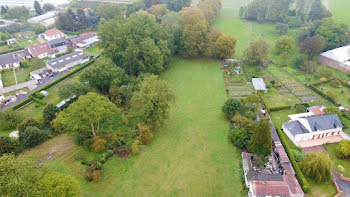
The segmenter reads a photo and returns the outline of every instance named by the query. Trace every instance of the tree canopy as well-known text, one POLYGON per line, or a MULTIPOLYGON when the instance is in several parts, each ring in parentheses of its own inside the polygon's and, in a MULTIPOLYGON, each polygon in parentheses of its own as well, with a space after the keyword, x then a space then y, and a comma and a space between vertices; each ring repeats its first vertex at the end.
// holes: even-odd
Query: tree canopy
POLYGON ((164 121, 168 115, 168 110, 170 105, 175 99, 175 95, 169 86, 169 84, 165 81, 158 79, 158 76, 154 75, 146 77, 139 87, 139 91, 135 92, 131 100, 131 106, 134 111, 138 114, 141 120, 145 123, 150 126, 157 127, 161 126, 164 121))
POLYGON ((168 47, 168 35, 165 30, 160 24, 156 22, 154 16, 144 11, 141 11, 136 14, 132 14, 129 18, 113 19, 100 26, 99 35, 102 41, 101 45, 104 50, 104 55, 111 58, 116 64, 124 69, 128 75, 138 75, 147 72, 157 74, 164 70, 164 65, 168 63, 168 59, 171 53, 168 47))
POLYGON ((250 146, 249 150, 257 154, 266 156, 270 154, 271 154, 272 144, 272 142, 270 130, 270 123, 265 119, 261 119, 258 123, 253 131, 250 143, 250 146))
POLYGON ((54 172, 46 174, 38 183, 40 192, 41 193, 48 197, 58 197, 56 196, 65 197, 77 197, 81 196, 80 189, 80 187, 78 183, 73 177, 64 175, 54 172))
POLYGON ((323 153, 309 153, 304 160, 304 161, 300 162, 299 165, 303 173, 307 176, 313 179, 314 181, 319 183, 324 182, 330 181, 332 176, 332 163, 328 155, 327 155, 323 153))
POLYGON ((269 52, 269 47, 265 40, 261 39, 258 40, 253 42, 252 42, 248 48, 244 51, 244 60, 246 60, 249 64, 257 66, 263 66, 264 64, 267 60, 269 52))
POLYGON ((80 96, 77 101, 71 104, 68 108, 63 111, 59 113, 55 120, 53 121, 53 125, 55 129, 60 130, 71 131, 75 132, 84 131, 91 131, 95 137, 99 130, 99 126, 102 121, 107 118, 120 112, 116 105, 111 102, 105 97, 96 93, 91 92, 86 95, 80 96))

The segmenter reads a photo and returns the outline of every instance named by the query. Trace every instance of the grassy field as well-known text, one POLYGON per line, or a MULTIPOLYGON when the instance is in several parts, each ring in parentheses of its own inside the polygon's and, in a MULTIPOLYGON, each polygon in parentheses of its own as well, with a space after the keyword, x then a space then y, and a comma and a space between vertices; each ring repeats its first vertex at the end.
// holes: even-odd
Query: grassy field
MULTIPOLYGON (((40 65, 34 65, 29 68, 27 68, 16 70, 17 83, 21 83, 30 80, 30 72, 40 68, 43 67, 40 65)), ((11 69, 5 71, 1 74, 1 78, 3 82, 3 84, 6 88, 6 86, 15 85, 16 83, 14 71, 11 69)))
POLYGON ((336 170, 338 165, 339 165, 343 166, 345 170, 342 174, 347 177, 350 177, 350 158, 342 159, 342 160, 337 158, 335 155, 337 144, 327 144, 326 147, 328 152, 331 159, 334 163, 334 167, 336 170))
POLYGON ((102 51, 96 44, 95 46, 91 46, 93 47, 88 48, 85 50, 84 51, 89 54, 96 56, 100 55, 102 51))
POLYGON ((336 97, 334 97, 335 101, 345 107, 350 107, 349 102, 349 98, 350 92, 349 88, 343 86, 339 88, 335 88, 330 85, 330 83, 325 83, 327 84, 322 84, 316 87, 319 89, 319 90, 327 94, 329 92, 330 92, 336 95, 336 97))
POLYGON ((85 168, 73 159, 79 154, 81 148, 71 145, 69 152, 52 160, 49 164, 54 166, 57 171, 66 174, 74 175, 81 184, 83 196, 135 196, 240 196, 241 185, 238 174, 240 154, 227 140, 228 125, 221 110, 222 103, 226 100, 222 75, 218 61, 204 60, 176 60, 171 66, 161 77, 171 82, 171 86, 177 94, 177 102, 171 106, 169 119, 164 127, 155 136, 154 140, 138 155, 125 160, 113 156, 104 166, 104 180, 99 183, 87 183, 83 178, 83 172, 85 168))
POLYGON ((330 10, 333 15, 333 18, 338 22, 350 25, 350 14, 349 16, 350 1, 348 0, 325 0, 328 4, 328 6, 330 10))

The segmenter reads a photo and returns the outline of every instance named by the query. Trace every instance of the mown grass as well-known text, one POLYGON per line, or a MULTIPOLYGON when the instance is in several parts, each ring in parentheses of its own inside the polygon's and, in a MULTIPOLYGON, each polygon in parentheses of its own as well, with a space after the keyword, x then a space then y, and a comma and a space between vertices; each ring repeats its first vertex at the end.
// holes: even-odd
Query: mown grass
POLYGON ((338 168, 338 165, 341 165, 345 170, 342 174, 347 177, 350 177, 350 158, 340 159, 335 156, 335 155, 337 144, 328 144, 324 147, 326 147, 330 157, 333 162, 335 170, 336 169, 338 168))
POLYGON ((333 14, 333 18, 338 22, 350 25, 350 14, 349 16, 350 1, 348 0, 326 0, 328 3, 329 8, 332 14, 333 14))
POLYGON ((56 170, 61 173, 72 175, 79 181, 84 196, 206 196, 241 196, 240 191, 242 187, 239 177, 239 163, 241 159, 239 151, 230 144, 227 138, 228 125, 221 110, 222 105, 226 99, 222 72, 219 68, 219 62, 210 60, 176 60, 166 72, 160 77, 169 81, 177 96, 176 103, 171 106, 169 118, 165 126, 156 133, 153 140, 140 154, 125 160, 114 156, 104 164, 104 179, 99 183, 87 183, 83 177, 85 167, 75 160, 75 155, 79 154, 79 147, 72 146, 69 153, 62 157, 61 161, 50 161, 49 165, 54 165, 56 170))

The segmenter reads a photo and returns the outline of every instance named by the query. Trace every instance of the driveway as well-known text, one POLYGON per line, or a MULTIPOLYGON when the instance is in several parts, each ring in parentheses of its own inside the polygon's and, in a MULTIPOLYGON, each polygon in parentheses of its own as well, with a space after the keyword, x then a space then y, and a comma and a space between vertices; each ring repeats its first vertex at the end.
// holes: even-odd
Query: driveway
POLYGON ((350 182, 344 181, 340 179, 339 178, 339 174, 334 171, 333 172, 333 179, 334 177, 339 188, 343 193, 342 192, 342 197, 350 197, 350 182))

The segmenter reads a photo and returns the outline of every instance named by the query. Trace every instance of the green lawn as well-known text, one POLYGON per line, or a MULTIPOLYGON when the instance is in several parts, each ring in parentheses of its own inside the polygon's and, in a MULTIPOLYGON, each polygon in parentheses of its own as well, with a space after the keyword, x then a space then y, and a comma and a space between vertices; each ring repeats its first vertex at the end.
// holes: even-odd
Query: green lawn
POLYGON ((332 182, 326 183, 316 183, 309 179, 307 179, 310 186, 310 190, 307 194, 308 197, 334 197, 337 193, 337 192, 333 183, 332 182))
POLYGON ((349 88, 343 86, 339 88, 335 88, 330 85, 330 83, 325 83, 327 84, 324 84, 317 86, 318 89, 323 92, 327 94, 329 92, 330 92, 337 95, 334 99, 335 99, 335 101, 345 107, 350 107, 349 96, 350 96, 350 92, 349 88))
POLYGON ((79 154, 78 148, 73 148, 63 156, 64 160, 60 162, 53 160, 55 168, 59 172, 75 176, 81 185, 84 196, 199 196, 241 196, 240 191, 242 187, 238 174, 240 158, 240 153, 227 140, 228 125, 221 110, 222 105, 226 99, 222 74, 218 61, 204 60, 176 60, 171 66, 161 77, 169 81, 177 96, 177 102, 171 106, 168 122, 155 136, 152 142, 138 155, 125 160, 113 156, 104 166, 104 180, 99 183, 88 183, 82 178, 85 167, 74 160, 74 155, 79 154))
POLYGON ((342 174, 347 177, 350 177, 350 158, 342 159, 342 160, 337 158, 335 155, 337 144, 327 144, 326 147, 328 151, 329 155, 331 159, 334 163, 334 167, 336 170, 338 165, 339 165, 343 166, 345 170, 342 174))
POLYGON ((328 4, 329 8, 333 15, 333 18, 338 22, 350 25, 350 14, 349 16, 350 1, 348 0, 324 0, 328 2, 328 4))
POLYGON ((86 53, 96 56, 100 55, 102 51, 97 45, 95 45, 91 47, 84 50, 86 53))
MULTIPOLYGON (((15 71, 17 79, 17 83, 21 83, 30 80, 30 72, 38 69, 42 68, 43 65, 41 64, 36 65, 35 63, 28 68, 20 69, 15 71)), ((13 69, 10 69, 5 71, 1 74, 1 78, 3 82, 3 84, 6 88, 6 86, 15 85, 16 83, 15 77, 13 69)))

